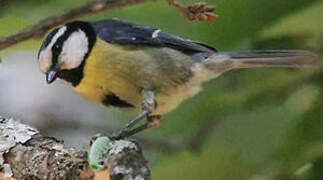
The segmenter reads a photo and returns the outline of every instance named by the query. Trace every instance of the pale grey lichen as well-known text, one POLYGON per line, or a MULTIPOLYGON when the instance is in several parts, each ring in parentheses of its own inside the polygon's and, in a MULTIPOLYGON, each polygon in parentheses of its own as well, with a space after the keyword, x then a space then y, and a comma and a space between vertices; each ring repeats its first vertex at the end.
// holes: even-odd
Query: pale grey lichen
POLYGON ((144 174, 145 174, 149 172, 149 169, 147 167, 143 167, 139 170, 144 174))
POLYGON ((144 177, 143 177, 139 175, 140 176, 137 176, 133 179, 136 180, 145 180, 144 177))
POLYGON ((109 144, 108 152, 110 156, 117 154, 118 154, 124 151, 125 148, 137 151, 139 151, 139 150, 138 146, 134 143, 130 141, 124 140, 120 140, 116 141, 111 141, 109 144))
POLYGON ((22 124, 19 122, 12 119, 7 119, 0 117, 0 165, 4 170, 4 176, 7 177, 12 177, 13 175, 12 170, 9 164, 6 164, 3 156, 4 154, 9 152, 10 149, 14 147, 17 143, 24 143, 32 138, 32 136, 38 133, 38 131, 31 127, 27 125, 22 124))
POLYGON ((3 163, 4 165, 4 162, 3 153, 0 153, 0 168, 3 163))
POLYGON ((127 168, 124 166, 120 166, 122 165, 114 167, 113 171, 115 172, 113 173, 120 174, 128 174, 133 170, 128 168, 127 168))
POLYGON ((7 178, 8 177, 14 177, 17 179, 24 179, 28 177, 27 179, 65 179, 74 180, 78 179, 82 176, 81 172, 86 168, 86 159, 82 156, 72 156, 85 153, 79 153, 74 149, 65 147, 62 142, 53 138, 45 137, 38 133, 38 131, 27 125, 22 124, 18 121, 11 119, 0 118, 0 167, 7 178))
POLYGON ((14 147, 16 143, 14 139, 10 136, 5 135, 0 127, 0 152, 3 153, 8 152, 8 150, 12 147, 14 147))
POLYGON ((147 165, 147 161, 145 159, 142 154, 141 148, 137 142, 125 139, 123 140, 119 140, 110 142, 106 153, 105 160, 105 164, 107 164, 110 169, 110 179, 113 180, 150 180, 151 178, 150 171, 147 165))
MULTIPOLYGON (((0 117, 0 166, 7 177, 14 177, 18 179, 22 179, 27 176, 36 179, 79 179, 81 175, 81 171, 86 167, 86 153, 81 153, 76 157, 80 160, 73 161, 77 158, 69 155, 78 154, 76 150, 72 148, 67 148, 59 141, 53 138, 48 138, 44 137, 36 130, 27 125, 22 124, 12 119, 5 119, 0 117)), ((110 167, 110 180, 150 180, 150 171, 147 165, 147 162, 143 156, 139 144, 134 141, 124 140, 111 141, 105 154, 102 162, 110 167)))
POLYGON ((3 165, 4 169, 4 176, 5 178, 9 178, 13 176, 13 173, 11 168, 9 164, 5 164, 3 165))
POLYGON ((56 144, 52 146, 52 150, 55 150, 55 156, 64 155, 64 154, 68 154, 69 152, 66 148, 65 149, 63 144, 56 144))
POLYGON ((4 152, 4 153, 10 150, 10 148, 14 147, 16 143, 24 143, 32 138, 32 136, 38 133, 39 132, 35 129, 27 125, 23 124, 18 121, 11 119, 13 118, 7 119, 0 117, 0 152, 4 152))

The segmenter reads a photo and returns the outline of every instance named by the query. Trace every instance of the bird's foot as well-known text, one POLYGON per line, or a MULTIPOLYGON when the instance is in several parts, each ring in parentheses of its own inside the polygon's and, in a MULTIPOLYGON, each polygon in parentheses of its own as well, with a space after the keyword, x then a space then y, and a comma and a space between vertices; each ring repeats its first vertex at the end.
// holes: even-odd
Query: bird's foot
POLYGON ((121 129, 116 132, 112 133, 112 135, 110 137, 111 139, 116 140, 123 139, 129 137, 128 133, 132 130, 126 127, 125 127, 121 129))
POLYGON ((147 120, 149 128, 156 127, 158 127, 160 125, 161 121, 161 116, 159 115, 153 115, 149 116, 147 120))
POLYGON ((146 123, 138 127, 131 129, 127 127, 127 126, 123 128, 115 133, 111 134, 113 135, 109 137, 112 139, 113 139, 117 140, 129 137, 134 135, 145 130, 155 127, 159 126, 161 121, 161 116, 159 115, 151 115, 153 116, 148 116, 147 121, 146 123))

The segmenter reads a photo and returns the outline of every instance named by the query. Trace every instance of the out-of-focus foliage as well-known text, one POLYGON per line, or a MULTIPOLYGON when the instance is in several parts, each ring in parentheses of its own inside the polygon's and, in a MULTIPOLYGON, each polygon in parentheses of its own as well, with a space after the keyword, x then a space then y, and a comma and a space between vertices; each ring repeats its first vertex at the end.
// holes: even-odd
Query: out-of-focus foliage
MULTIPOLYGON (((160 128, 144 132, 143 135, 155 138, 175 139, 179 143, 184 142, 195 135, 201 125, 210 119, 220 120, 217 127, 199 153, 187 150, 170 154, 166 152, 154 150, 147 152, 153 168, 153 178, 158 180, 171 179, 181 180, 194 179, 270 180, 274 179, 283 180, 295 179, 304 180, 316 180, 323 179, 323 97, 322 88, 323 82, 322 67, 318 65, 312 68, 299 70, 291 69, 252 69, 229 72, 206 84, 204 91, 195 97, 187 101, 177 110, 164 117, 160 128)), ((218 21, 210 23, 189 22, 178 12, 163 1, 151 2, 82 18, 86 20, 91 20, 114 17, 131 20, 139 23, 158 27, 175 34, 188 38, 205 42, 216 47, 220 50, 245 49, 308 49, 323 55, 323 0, 226 0, 218 1, 208 0, 207 3, 217 5, 218 21)), ((72 8, 84 3, 84 1, 54 1, 32 0, 20 2, 15 1, 7 5, 0 15, 0 36, 8 35, 47 16, 72 8)), ((39 48, 40 42, 32 40, 14 47, 9 50, 31 49, 35 51, 39 48)), ((197 2, 195 0, 181 0, 185 3, 197 2)), ((119 124, 124 124, 128 117, 119 124)))

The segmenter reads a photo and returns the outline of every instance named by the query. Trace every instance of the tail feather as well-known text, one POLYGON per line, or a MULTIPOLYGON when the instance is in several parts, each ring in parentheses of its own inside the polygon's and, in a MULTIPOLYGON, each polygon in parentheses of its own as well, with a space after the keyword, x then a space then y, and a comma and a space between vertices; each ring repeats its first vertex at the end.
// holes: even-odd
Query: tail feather
POLYGON ((299 68, 306 67, 310 66, 314 64, 318 61, 319 57, 315 54, 309 51, 301 50, 255 50, 253 51, 235 51, 219 52, 208 58, 205 62, 206 67, 214 71, 218 72, 222 72, 227 71, 231 69, 243 68, 264 67, 278 67, 299 68))

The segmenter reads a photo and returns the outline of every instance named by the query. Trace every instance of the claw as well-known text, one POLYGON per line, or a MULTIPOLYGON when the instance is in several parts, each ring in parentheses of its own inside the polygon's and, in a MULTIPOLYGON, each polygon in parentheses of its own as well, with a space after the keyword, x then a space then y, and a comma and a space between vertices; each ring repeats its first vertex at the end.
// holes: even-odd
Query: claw
POLYGON ((112 134, 110 137, 112 140, 119 140, 130 136, 128 134, 130 130, 130 129, 126 127, 125 127, 120 130, 112 134))

